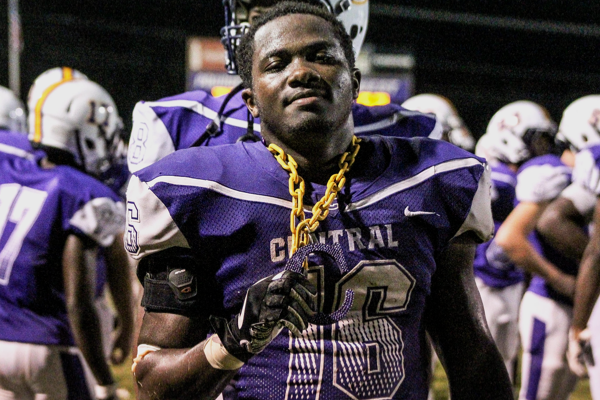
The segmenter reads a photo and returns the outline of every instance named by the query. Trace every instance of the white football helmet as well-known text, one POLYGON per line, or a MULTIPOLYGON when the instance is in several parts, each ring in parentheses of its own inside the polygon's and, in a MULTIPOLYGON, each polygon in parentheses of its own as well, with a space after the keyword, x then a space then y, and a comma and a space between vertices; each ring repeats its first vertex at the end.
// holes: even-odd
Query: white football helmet
POLYGON ((27 131, 26 122, 27 124, 26 114, 24 106, 20 99, 9 89, 2 86, 0 86, 0 129, 3 129, 15 132, 19 132, 25 134, 27 131))
POLYGON ((407 99, 401 106, 407 109, 427 113, 434 114, 441 124, 443 129, 442 138, 447 141, 464 149, 469 151, 473 151, 475 146, 475 139, 459 115, 453 103, 448 99, 443 96, 435 94, 420 94, 407 99))
POLYGON ((70 153, 74 158, 74 163, 88 173, 101 179, 105 172, 109 170, 115 159, 123 159, 125 148, 122 138, 123 124, 113 100, 106 90, 96 83, 86 79, 72 79, 60 81, 50 86, 40 94, 29 97, 29 103, 34 105, 29 114, 33 116, 29 129, 29 139, 34 144, 57 149, 70 153))
POLYGON ((556 134, 556 125, 545 108, 535 102, 522 100, 514 102, 504 106, 494 114, 489 123, 485 133, 480 140, 475 151, 486 158, 514 164, 520 164, 533 156, 530 150, 530 146, 533 140, 540 135, 546 134, 553 138, 556 134))
MULTIPOLYGON (((75 69, 68 67, 56 67, 45 71, 37 77, 30 88, 27 99, 27 106, 29 110, 34 110, 36 103, 42 96, 45 90, 51 86, 56 85, 62 82, 74 79, 83 79, 87 80, 88 78, 85 74, 75 69)), ((32 123, 33 116, 29 115, 29 122, 32 123)))
POLYGON ((569 105, 564 111, 559 126, 558 140, 564 141, 570 145, 574 151, 578 151, 586 147, 600 142, 600 95, 587 95, 576 100, 569 105))
MULTIPOLYGON (((250 26, 249 21, 250 9, 258 3, 267 7, 273 6, 281 0, 223 0, 225 11, 225 26, 221 28, 221 39, 226 51, 226 68, 229 74, 237 74, 237 67, 235 55, 240 39, 246 32, 250 26)), ((369 0, 302 0, 305 2, 310 2, 323 5, 341 21, 352 40, 355 55, 359 54, 366 35, 369 16, 369 0)))

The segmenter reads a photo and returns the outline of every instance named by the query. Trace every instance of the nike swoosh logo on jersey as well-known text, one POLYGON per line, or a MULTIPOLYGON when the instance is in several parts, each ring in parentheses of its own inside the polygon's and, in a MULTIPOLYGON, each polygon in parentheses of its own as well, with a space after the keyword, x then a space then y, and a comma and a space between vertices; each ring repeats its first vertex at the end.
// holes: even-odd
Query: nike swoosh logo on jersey
POLYGON ((409 210, 409 206, 407 206, 404 210, 404 215, 407 217, 412 217, 422 215, 435 215, 439 216, 440 215, 434 212, 422 211, 411 211, 409 210))

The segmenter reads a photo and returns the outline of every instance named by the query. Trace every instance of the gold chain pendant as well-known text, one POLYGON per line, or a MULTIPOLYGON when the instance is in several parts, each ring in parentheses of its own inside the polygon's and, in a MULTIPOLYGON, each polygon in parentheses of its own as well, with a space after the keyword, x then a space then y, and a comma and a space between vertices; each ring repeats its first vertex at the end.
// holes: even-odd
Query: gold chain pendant
POLYGON ((319 222, 325 219, 328 215, 330 206, 340 190, 345 186, 345 175, 353 164, 360 147, 359 143, 362 140, 353 135, 351 151, 346 152, 342 155, 338 164, 340 169, 339 173, 332 175, 328 181, 326 191, 323 197, 313 206, 312 210, 313 216, 309 219, 305 218, 303 206, 303 197, 305 193, 305 183, 303 178, 299 176, 297 171, 298 165, 292 156, 288 155, 278 146, 274 144, 269 144, 268 149, 274 156, 283 169, 289 173, 289 191, 292 198, 292 210, 290 216, 290 228, 292 235, 292 246, 290 252, 290 256, 294 254, 299 248, 308 244, 310 239, 309 234, 317 229, 319 222), (298 224, 295 223, 297 218, 298 224))

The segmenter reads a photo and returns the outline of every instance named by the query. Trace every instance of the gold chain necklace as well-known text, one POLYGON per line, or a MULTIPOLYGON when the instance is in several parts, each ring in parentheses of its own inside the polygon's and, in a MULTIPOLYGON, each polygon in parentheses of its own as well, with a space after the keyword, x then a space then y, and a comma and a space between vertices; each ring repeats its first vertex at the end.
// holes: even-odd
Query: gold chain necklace
POLYGON ((359 143, 362 140, 353 135, 352 142, 352 149, 342 155, 338 164, 340 169, 339 173, 332 175, 328 181, 326 191, 323 197, 313 206, 312 210, 313 216, 309 219, 305 218, 303 206, 303 199, 305 192, 305 186, 304 179, 298 175, 297 169, 298 165, 292 156, 288 155, 278 146, 274 144, 269 144, 268 149, 274 156, 283 169, 289 173, 289 191, 292 198, 292 209, 290 217, 290 228, 292 235, 292 245, 290 251, 290 256, 294 254, 299 248, 308 244, 310 239, 309 234, 317 229, 319 222, 325 219, 329 212, 329 208, 338 193, 344 186, 346 180, 345 175, 353 164, 360 147, 359 143), (296 217, 299 221, 296 225, 296 217))

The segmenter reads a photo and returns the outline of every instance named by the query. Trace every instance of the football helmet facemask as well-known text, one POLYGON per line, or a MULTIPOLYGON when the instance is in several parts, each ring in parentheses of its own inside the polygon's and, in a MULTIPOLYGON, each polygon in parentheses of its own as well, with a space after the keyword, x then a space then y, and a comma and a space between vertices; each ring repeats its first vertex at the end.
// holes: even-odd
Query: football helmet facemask
POLYGON ((443 96, 435 94, 420 94, 407 99, 402 105, 404 108, 425 113, 430 113, 435 115, 437 120, 441 123, 443 129, 442 138, 447 141, 468 151, 473 151, 475 146, 475 140, 472 134, 459 115, 453 103, 448 99, 443 96))
POLYGON ((27 122, 25 110, 23 103, 21 101, 10 89, 0 86, 0 129, 3 129, 15 132, 26 134, 27 130, 26 124, 27 122))
POLYGON ((545 138, 552 144, 556 135, 556 125, 545 108, 534 102, 522 100, 507 104, 495 113, 491 119, 483 136, 477 146, 476 153, 485 157, 507 163, 519 164, 536 155, 534 149, 538 139, 545 138))
POLYGON ((72 155, 74 163, 88 174, 101 178, 117 163, 125 157, 126 147, 123 142, 123 124, 113 100, 106 90, 96 83, 85 79, 62 80, 48 87, 37 97, 30 96, 29 102, 36 105, 29 112, 33 116, 29 131, 29 139, 35 145, 62 150, 72 155))
POLYGON ((564 111, 559 126, 559 132, 557 136, 557 141, 562 141, 569 145, 573 151, 577 152, 585 147, 595 144, 600 143, 600 95, 587 95, 576 100, 569 105, 564 111))
MULTIPOLYGON (((251 8, 258 6, 262 6, 266 8, 273 6, 281 0, 223 0, 225 15, 225 26, 221 28, 221 41, 225 48, 226 54, 226 69, 229 74, 237 74, 237 66, 235 58, 235 54, 241 37, 246 33, 250 25, 251 8)), ((369 0, 302 0, 305 2, 310 2, 323 5, 341 21, 352 39, 355 55, 359 54, 366 35, 369 15, 369 0)))

